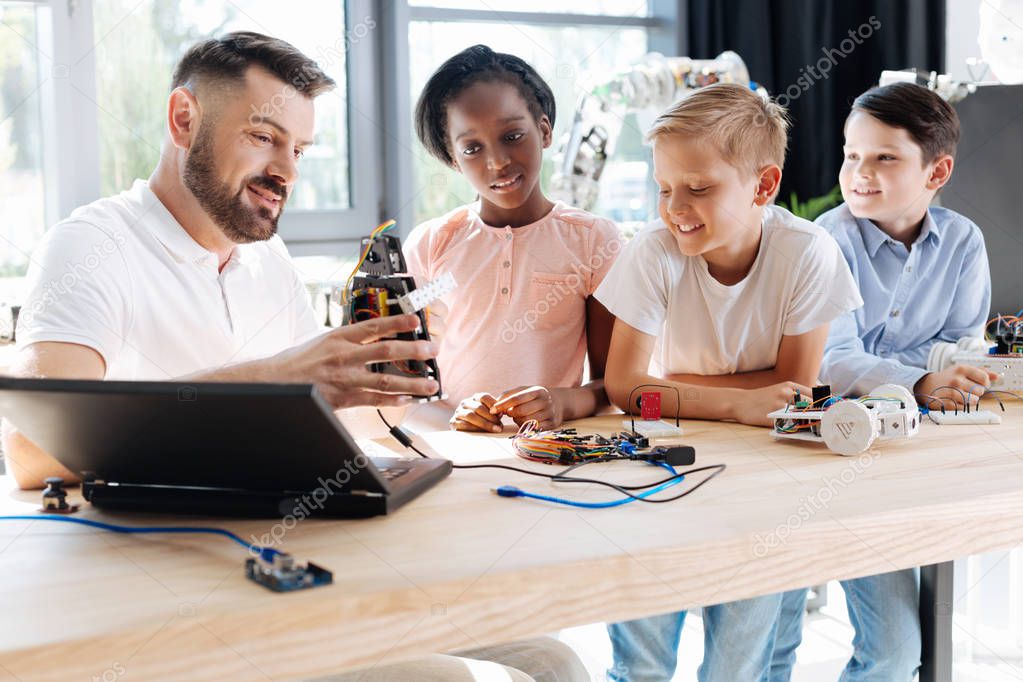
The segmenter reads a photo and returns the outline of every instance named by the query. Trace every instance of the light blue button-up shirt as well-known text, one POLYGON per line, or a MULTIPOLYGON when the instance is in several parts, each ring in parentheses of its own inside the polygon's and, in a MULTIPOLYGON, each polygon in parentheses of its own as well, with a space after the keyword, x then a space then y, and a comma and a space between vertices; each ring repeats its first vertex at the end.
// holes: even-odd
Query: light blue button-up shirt
POLYGON ((884 383, 895 383, 911 389, 925 375, 929 351, 935 342, 955 342, 963 336, 982 336, 991 296, 989 266, 982 233, 977 225, 962 215, 942 207, 929 207, 920 234, 910 249, 887 235, 870 220, 854 218, 845 203, 819 217, 816 221, 836 239, 859 286, 864 306, 833 321, 820 374, 836 394, 863 395, 884 383))

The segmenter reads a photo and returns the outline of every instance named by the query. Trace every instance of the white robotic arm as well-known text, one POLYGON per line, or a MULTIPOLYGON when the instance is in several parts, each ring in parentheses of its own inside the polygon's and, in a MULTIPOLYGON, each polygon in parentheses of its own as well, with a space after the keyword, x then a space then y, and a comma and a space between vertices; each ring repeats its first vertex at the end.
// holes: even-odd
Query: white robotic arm
POLYGON ((714 59, 694 60, 687 57, 667 57, 654 53, 648 55, 644 62, 595 85, 582 96, 575 111, 570 130, 563 136, 553 157, 555 166, 550 193, 552 197, 585 209, 593 208, 599 193, 599 181, 608 157, 612 154, 627 112, 648 109, 658 111, 665 109, 687 92, 716 82, 750 83, 748 71, 742 59, 734 52, 726 51, 714 59))

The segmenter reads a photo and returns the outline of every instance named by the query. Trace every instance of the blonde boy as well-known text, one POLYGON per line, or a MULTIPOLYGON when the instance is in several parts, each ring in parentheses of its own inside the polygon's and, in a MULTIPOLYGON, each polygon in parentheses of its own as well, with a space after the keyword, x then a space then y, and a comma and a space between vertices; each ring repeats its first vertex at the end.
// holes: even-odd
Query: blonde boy
MULTIPOLYGON (((788 125, 783 108, 740 85, 718 84, 694 92, 658 117, 647 137, 653 144, 654 178, 660 190, 659 220, 647 226, 629 243, 594 295, 616 317, 605 378, 609 399, 626 411, 637 410, 628 397, 633 388, 647 382, 677 387, 683 397, 680 412, 684 417, 733 420, 756 425, 768 425, 767 413, 784 405, 797 389, 805 392, 816 382, 831 320, 862 305, 856 284, 835 241, 824 230, 773 205, 782 176, 788 125)), ((705 658, 699 672, 701 680, 755 680, 767 675, 781 594, 704 608, 705 658)), ((608 674, 611 680, 671 679, 675 666, 677 645, 685 612, 610 625, 616 665, 608 674)), ((667 390, 661 397, 666 415, 676 411, 675 391, 667 390)))

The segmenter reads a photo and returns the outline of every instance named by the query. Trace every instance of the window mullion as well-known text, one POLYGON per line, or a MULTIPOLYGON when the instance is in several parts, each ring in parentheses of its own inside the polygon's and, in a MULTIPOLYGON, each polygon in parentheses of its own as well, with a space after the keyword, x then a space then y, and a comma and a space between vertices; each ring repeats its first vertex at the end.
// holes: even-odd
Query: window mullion
POLYGON ((52 0, 50 14, 52 39, 50 57, 48 66, 41 75, 45 82, 43 90, 44 114, 49 141, 45 153, 49 168, 54 168, 53 176, 57 193, 57 220, 64 218, 75 208, 100 198, 100 177, 99 140, 92 10, 92 0, 52 0))

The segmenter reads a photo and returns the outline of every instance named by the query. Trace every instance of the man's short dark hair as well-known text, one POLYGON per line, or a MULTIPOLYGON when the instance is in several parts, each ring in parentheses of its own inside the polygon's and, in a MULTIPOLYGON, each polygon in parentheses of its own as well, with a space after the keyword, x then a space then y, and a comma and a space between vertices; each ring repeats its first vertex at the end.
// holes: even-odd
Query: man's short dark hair
POLYGON ((959 117, 953 107, 933 91, 923 86, 907 82, 900 82, 873 88, 857 97, 853 104, 851 113, 861 111, 890 126, 905 129, 922 150, 924 163, 929 163, 943 154, 955 155, 960 133, 959 117))
POLYGON ((200 82, 243 82, 249 66, 259 66, 265 69, 307 97, 312 98, 335 87, 336 83, 313 61, 292 45, 282 40, 253 32, 240 31, 227 34, 219 38, 206 40, 192 46, 181 59, 173 73, 172 88, 186 86, 193 90, 200 82))

